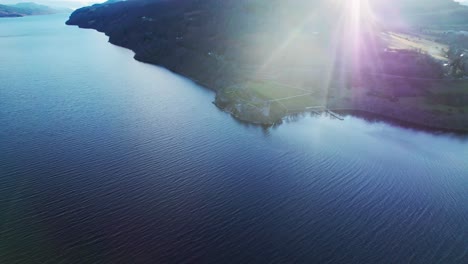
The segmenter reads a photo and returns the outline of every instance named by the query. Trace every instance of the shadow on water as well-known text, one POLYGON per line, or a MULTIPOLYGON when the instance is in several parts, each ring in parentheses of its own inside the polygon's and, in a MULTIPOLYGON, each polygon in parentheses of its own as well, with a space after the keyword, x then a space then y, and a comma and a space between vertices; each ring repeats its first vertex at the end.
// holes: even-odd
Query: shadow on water
POLYGON ((382 122, 391 125, 391 126, 405 129, 417 132, 424 132, 433 135, 450 135, 459 139, 468 140, 468 131, 452 129, 436 128, 428 126, 420 125, 380 115, 362 111, 354 110, 356 111, 335 111, 344 116, 349 116, 358 118, 366 121, 371 124, 382 123, 382 122))
MULTIPOLYGON (((364 121, 369 124, 377 124, 382 123, 390 126, 396 128, 408 130, 416 133, 420 132, 436 136, 449 136, 449 137, 464 141, 468 141, 468 131, 451 129, 436 128, 428 126, 420 125, 409 122, 402 121, 400 120, 363 111, 334 111, 344 117, 353 117, 364 121)), ((342 122, 331 115, 324 113, 302 112, 290 114, 282 119, 278 124, 264 128, 269 130, 276 128, 284 124, 290 124, 298 122, 308 117, 315 118, 328 118, 342 122)), ((238 122, 242 123, 244 122, 240 121, 238 122)))

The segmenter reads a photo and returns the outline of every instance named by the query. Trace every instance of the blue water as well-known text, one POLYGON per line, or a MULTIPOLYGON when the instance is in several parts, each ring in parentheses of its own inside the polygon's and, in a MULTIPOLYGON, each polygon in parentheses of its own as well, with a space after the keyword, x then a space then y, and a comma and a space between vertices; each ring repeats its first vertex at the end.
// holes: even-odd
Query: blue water
POLYGON ((468 263, 468 137, 458 135, 418 131, 381 122, 371 122, 348 115, 343 122, 326 117, 304 116, 290 119, 278 127, 267 129, 241 124, 211 104, 215 96, 212 92, 161 68, 140 63, 132 59, 132 52, 109 44, 103 33, 64 26, 65 15, 0 19, 0 263, 355 263, 468 263))

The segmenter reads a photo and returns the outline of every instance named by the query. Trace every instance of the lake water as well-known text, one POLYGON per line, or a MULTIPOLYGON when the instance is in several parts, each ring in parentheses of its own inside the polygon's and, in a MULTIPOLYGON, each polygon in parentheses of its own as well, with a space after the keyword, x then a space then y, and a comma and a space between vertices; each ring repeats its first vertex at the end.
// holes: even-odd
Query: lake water
POLYGON ((269 129, 241 124, 211 104, 214 93, 159 67, 136 62, 131 51, 109 44, 105 35, 94 31, 65 26, 66 15, 0 19, 0 263, 355 263, 468 263, 468 138, 460 135, 425 132, 347 116, 343 122, 326 117, 304 116, 269 129))

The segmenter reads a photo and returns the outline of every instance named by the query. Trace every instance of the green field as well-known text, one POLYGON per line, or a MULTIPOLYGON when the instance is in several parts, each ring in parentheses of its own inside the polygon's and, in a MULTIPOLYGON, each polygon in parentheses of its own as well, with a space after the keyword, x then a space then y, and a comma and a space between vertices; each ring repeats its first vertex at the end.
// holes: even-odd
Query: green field
POLYGON ((313 89, 310 87, 297 87, 284 84, 273 81, 263 80, 251 80, 243 84, 243 89, 239 90, 233 91, 241 100, 251 100, 253 105, 257 105, 263 101, 272 101, 272 107, 280 107, 289 111, 303 110, 307 107, 323 106, 326 104, 325 93, 317 87, 313 89), (258 99, 256 100, 252 100, 252 98, 258 99))

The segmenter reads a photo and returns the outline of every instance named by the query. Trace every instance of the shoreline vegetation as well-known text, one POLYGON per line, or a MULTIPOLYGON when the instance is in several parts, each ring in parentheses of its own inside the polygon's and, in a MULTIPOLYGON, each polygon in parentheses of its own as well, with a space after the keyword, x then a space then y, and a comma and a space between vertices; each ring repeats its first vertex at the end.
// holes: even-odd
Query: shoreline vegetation
MULTIPOLYGON (((443 1, 460 17, 450 14, 457 19, 457 27, 450 20, 443 24, 426 24, 435 17, 415 16, 422 20, 406 22, 406 27, 382 24, 375 28, 365 28, 366 20, 362 18, 363 29, 356 33, 342 25, 336 25, 335 18, 318 16, 299 27, 295 27, 308 13, 298 13, 296 17, 290 17, 291 8, 306 9, 276 1, 239 1, 226 3, 212 0, 203 1, 189 0, 182 3, 175 1, 156 2, 145 0, 136 0, 95 5, 75 10, 66 24, 95 29, 108 35, 110 43, 134 50, 136 60, 161 66, 186 77, 216 92, 215 105, 238 119, 249 123, 268 126, 280 123, 285 117, 299 113, 309 112, 317 114, 328 111, 347 112, 359 111, 434 129, 468 132, 468 62, 464 55, 468 45, 468 35, 461 29, 468 28, 468 8, 453 4, 451 0, 443 1)), ((335 12, 345 17, 344 8, 336 8, 335 12)), ((308 1, 294 0, 295 4, 311 5, 308 1)), ((331 8, 325 5, 317 8, 331 8)))
MULTIPOLYGON (((425 88, 418 92, 410 94, 380 93, 371 87, 359 86, 348 88, 344 86, 321 91, 316 90, 312 92, 299 90, 297 97, 291 95, 283 100, 266 100, 259 88, 252 85, 246 88, 246 92, 256 91, 254 95, 237 94, 242 88, 223 89, 218 92, 214 104, 242 121, 264 125, 271 125, 281 121, 284 117, 300 113, 308 113, 319 114, 331 111, 341 113, 359 112, 373 115, 383 118, 402 121, 402 122, 431 129, 461 132, 467 132, 468 117, 467 92, 468 83, 464 80, 444 80, 430 81, 416 80, 429 83, 418 85, 425 88), (439 87, 451 87, 449 93, 439 87)), ((387 78, 383 81, 380 77, 371 81, 378 86, 389 82, 387 78)), ((403 79, 396 77, 402 87, 408 87, 407 81, 412 79, 403 79)), ((277 87, 279 83, 272 83, 263 85, 269 89, 277 87)), ((284 90, 290 91, 290 87, 284 90)), ((272 91, 268 91, 269 96, 272 91)))

